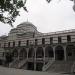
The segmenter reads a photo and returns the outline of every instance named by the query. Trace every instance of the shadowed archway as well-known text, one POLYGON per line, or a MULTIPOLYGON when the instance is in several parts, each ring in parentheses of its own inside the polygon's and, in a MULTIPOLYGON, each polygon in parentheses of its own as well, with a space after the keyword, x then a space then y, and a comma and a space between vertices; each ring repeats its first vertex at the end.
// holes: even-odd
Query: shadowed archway
POLYGON ((43 48, 42 47, 38 47, 36 53, 36 58, 43 58, 44 56, 43 48))
POLYGON ((34 49, 32 46, 30 49, 29 47, 28 58, 34 57, 35 56, 34 49))
POLYGON ((12 53, 12 56, 15 58, 19 57, 18 56, 18 50, 16 49, 14 49, 12 53))
POLYGON ((52 58, 50 57, 54 57, 53 48, 51 46, 47 46, 45 49, 45 57, 52 58))
POLYGON ((64 60, 64 50, 62 46, 60 45, 56 47, 55 50, 55 59, 58 60, 64 60))
POLYGON ((73 45, 67 45, 66 50, 67 61, 68 60, 75 60, 75 46, 73 45))
POLYGON ((27 56, 27 52, 25 48, 22 48, 19 54, 19 59, 22 60, 26 58, 27 56))

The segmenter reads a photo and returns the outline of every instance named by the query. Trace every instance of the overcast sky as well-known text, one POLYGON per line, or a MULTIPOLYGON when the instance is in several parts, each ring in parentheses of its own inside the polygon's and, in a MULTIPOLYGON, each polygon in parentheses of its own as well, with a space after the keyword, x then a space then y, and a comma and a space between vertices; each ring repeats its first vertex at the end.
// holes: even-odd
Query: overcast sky
MULTIPOLYGON (((27 18, 29 22, 31 22, 37 27, 38 31, 42 32, 43 33, 52 32, 66 30, 71 29, 75 29, 75 13, 72 8, 72 7, 74 3, 72 1, 68 0, 60 0, 62 1, 58 0, 56 0, 50 1, 52 2, 48 4, 46 1, 47 0, 27 0, 26 6, 29 12, 27 14, 25 11, 21 10, 20 14, 22 15, 16 18, 16 22, 14 23, 14 27, 15 27, 22 22, 28 21, 27 20, 27 18)), ((4 24, 0 22, 0 36, 3 35, 8 34, 8 33, 12 27, 7 24, 4 24)))

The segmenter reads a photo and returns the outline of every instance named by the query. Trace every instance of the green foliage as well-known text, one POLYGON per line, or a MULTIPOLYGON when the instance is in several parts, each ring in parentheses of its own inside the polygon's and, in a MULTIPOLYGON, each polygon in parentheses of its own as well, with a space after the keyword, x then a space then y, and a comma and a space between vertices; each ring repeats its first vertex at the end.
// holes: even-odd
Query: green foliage
POLYGON ((0 0, 0 20, 1 22, 11 24, 9 25, 13 26, 12 23, 15 22, 16 17, 21 15, 19 15, 19 10, 20 8, 24 8, 25 11, 28 12, 25 6, 26 2, 26 0, 23 2, 23 0, 0 0), (8 13, 6 17, 4 14, 6 14, 6 11, 8 13))

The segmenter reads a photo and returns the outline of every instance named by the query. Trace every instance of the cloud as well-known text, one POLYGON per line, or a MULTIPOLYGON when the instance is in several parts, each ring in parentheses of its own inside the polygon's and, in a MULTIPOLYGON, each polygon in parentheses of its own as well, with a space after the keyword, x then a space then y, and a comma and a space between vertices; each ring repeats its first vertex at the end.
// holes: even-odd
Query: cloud
MULTIPOLYGON (((24 21, 27 21, 27 17, 28 19, 28 20, 34 24, 40 32, 45 32, 45 33, 49 32, 53 32, 61 30, 71 29, 75 28, 75 20, 74 22, 75 18, 75 13, 72 8, 73 4, 73 2, 68 0, 61 0, 59 3, 58 0, 51 1, 51 3, 49 4, 44 0, 28 0, 26 5, 29 12, 29 13, 24 12, 21 8, 21 10, 20 14, 22 15, 19 17, 17 17, 15 24, 14 22, 14 27, 15 27, 19 24, 24 21)), ((6 25, 2 23, 0 23, 0 29, 1 27, 0 31, 0 35, 5 34, 3 33, 8 33, 11 28, 9 25, 6 25)))

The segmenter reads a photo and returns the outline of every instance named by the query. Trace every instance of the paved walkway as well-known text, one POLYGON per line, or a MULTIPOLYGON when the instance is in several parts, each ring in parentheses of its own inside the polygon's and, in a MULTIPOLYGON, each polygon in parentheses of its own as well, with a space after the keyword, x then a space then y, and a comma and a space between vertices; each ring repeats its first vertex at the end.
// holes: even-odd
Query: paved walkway
POLYGON ((0 75, 68 75, 70 74, 65 74, 53 73, 44 72, 32 71, 24 70, 20 69, 16 69, 10 68, 0 67, 0 75))

